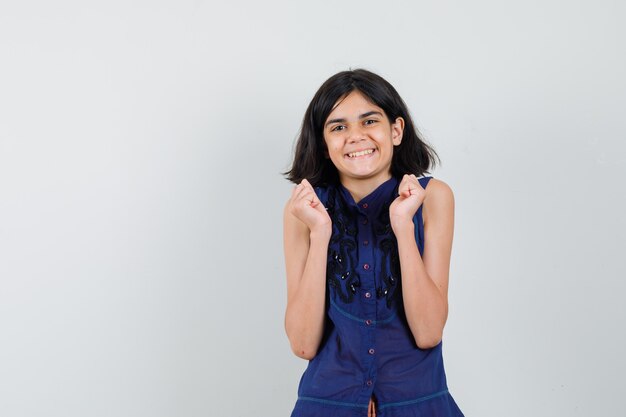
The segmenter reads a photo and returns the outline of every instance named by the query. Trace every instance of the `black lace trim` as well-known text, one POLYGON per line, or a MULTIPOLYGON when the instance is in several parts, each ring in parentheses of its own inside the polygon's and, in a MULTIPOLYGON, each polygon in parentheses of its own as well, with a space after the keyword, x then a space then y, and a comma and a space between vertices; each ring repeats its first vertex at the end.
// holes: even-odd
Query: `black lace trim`
MULTIPOLYGON (((381 274, 382 282, 376 289, 377 298, 386 298, 386 307, 391 308, 391 307, 397 295, 401 294, 400 287, 400 267, 399 256, 397 246, 397 241, 390 224, 389 211, 390 201, 382 207, 374 226, 374 232, 382 252, 381 261, 381 274)), ((393 195, 397 195, 397 188, 393 195)))
MULTIPOLYGON (((329 245, 327 267, 327 282, 343 303, 350 303, 354 301, 357 290, 361 285, 360 277, 356 271, 357 234, 356 217, 349 207, 338 194, 340 192, 334 187, 330 187, 328 191, 327 200, 325 205, 333 225, 333 232, 329 245)), ((377 299, 385 298, 387 308, 391 308, 401 292, 400 277, 400 265, 397 247, 397 241, 390 225, 389 212, 390 201, 382 207, 378 216, 374 221, 373 228, 375 239, 382 252, 381 261, 381 281, 376 289, 377 299)), ((393 195, 397 195, 397 186, 393 195)))
POLYGON ((327 279, 329 286, 333 288, 338 297, 345 303, 351 303, 354 299, 357 290, 361 285, 360 276, 353 270, 356 263, 356 257, 357 243, 356 241, 357 229, 350 216, 349 209, 339 196, 337 196, 337 191, 334 187, 329 190, 326 208, 331 219, 333 227, 333 233, 329 245, 327 268, 327 279))

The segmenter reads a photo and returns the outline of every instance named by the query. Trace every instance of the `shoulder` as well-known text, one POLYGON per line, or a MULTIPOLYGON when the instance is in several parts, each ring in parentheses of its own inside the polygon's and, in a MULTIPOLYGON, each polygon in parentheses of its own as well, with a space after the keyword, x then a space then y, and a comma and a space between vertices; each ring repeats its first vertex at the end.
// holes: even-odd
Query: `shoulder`
POLYGON ((454 213, 454 195, 450 186, 445 182, 436 178, 431 178, 428 183, 425 189, 425 196, 422 205, 422 213, 425 225, 430 217, 431 220, 442 217, 446 218, 450 218, 450 215, 454 213))
POLYGON ((453 198, 453 193, 451 188, 446 182, 434 177, 429 180, 427 185, 425 189, 426 193, 426 199, 430 196, 436 196, 433 198, 442 198, 440 197, 447 198, 453 198))

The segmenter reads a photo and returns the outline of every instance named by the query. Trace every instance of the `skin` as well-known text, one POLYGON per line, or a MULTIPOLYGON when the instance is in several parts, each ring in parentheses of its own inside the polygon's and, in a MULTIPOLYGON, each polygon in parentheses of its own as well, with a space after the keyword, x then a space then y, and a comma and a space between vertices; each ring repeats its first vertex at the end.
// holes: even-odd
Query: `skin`
MULTIPOLYGON (((449 185, 433 177, 426 188, 422 188, 415 175, 405 174, 399 185, 399 194, 389 208, 391 226, 398 242, 404 305, 408 323, 418 348, 425 349, 436 346, 441 340, 448 313, 448 283, 454 223, 454 197, 449 185), (412 219, 421 204, 422 208, 425 241, 423 259, 418 250, 412 219)), ((305 179, 293 189, 284 209, 284 248, 287 278, 287 305, 285 317, 285 328, 293 353, 308 361, 315 356, 322 338, 324 321, 327 251, 332 232, 331 220, 310 183, 305 179)), ((357 203, 391 177, 391 163, 394 147, 401 143, 405 120, 398 118, 391 123, 382 110, 357 91, 353 91, 335 105, 324 126, 324 138, 328 156, 338 170, 340 180, 357 203), (371 149, 373 153, 355 158, 349 158, 348 153, 371 149)), ((375 399, 371 398, 367 415, 375 417, 375 399)))

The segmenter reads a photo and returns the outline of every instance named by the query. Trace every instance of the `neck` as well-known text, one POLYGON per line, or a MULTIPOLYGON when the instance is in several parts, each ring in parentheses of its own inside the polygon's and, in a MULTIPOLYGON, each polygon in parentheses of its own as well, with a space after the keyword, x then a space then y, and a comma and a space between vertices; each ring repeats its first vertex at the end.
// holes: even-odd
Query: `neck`
POLYGON ((351 178, 341 178, 340 180, 342 185, 347 189, 354 199, 355 203, 357 203, 372 192, 382 184, 391 178, 391 173, 386 173, 388 174, 365 179, 351 178))

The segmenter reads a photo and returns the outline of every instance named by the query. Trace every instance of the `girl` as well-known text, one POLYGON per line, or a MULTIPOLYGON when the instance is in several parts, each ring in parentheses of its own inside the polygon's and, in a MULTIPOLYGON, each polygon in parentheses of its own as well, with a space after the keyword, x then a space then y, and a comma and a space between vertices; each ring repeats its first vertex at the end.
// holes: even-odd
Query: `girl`
POLYGON ((382 77, 362 69, 337 73, 322 85, 306 110, 291 169, 285 174, 295 185, 284 211, 284 245, 288 297, 284 327, 294 354, 310 362, 300 381, 293 417, 391 417, 464 416, 448 391, 442 357, 442 335, 448 312, 448 279, 453 234, 454 200, 452 190, 442 181, 425 175, 438 155, 418 135, 405 104, 393 87, 382 77))

